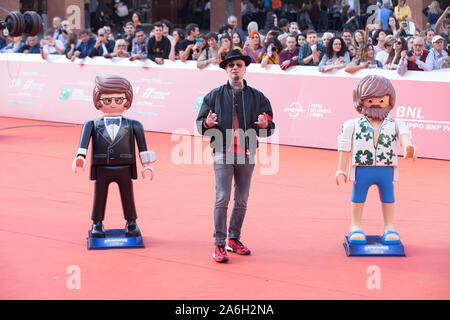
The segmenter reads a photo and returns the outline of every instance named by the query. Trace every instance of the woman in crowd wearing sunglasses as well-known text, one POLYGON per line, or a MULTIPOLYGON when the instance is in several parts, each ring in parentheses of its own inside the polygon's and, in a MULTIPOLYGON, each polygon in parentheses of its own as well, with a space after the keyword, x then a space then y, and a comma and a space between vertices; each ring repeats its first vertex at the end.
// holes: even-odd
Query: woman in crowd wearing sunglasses
POLYGON ((393 45, 393 49, 390 53, 383 67, 385 69, 392 70, 396 70, 401 57, 401 52, 405 50, 407 50, 407 43, 405 39, 403 38, 400 38, 396 39, 393 45))
POLYGON ((393 45, 395 41, 395 37, 391 35, 387 35, 384 39, 382 43, 383 50, 378 52, 375 57, 375 59, 381 63, 384 66, 390 54, 393 50, 393 45))

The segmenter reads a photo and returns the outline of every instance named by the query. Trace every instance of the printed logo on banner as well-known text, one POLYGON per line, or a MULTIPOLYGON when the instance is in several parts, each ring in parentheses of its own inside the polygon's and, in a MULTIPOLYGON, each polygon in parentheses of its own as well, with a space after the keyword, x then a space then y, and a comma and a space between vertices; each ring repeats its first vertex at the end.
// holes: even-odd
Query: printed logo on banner
POLYGON ((450 131, 450 121, 442 121, 441 119, 435 120, 428 120, 424 118, 424 113, 421 107, 403 106, 396 107, 396 112, 395 119, 401 120, 405 122, 409 129, 421 130, 440 131, 450 131))
POLYGON ((290 104, 289 107, 284 108, 284 112, 288 113, 289 117, 294 118, 298 117, 300 114, 306 112, 306 110, 302 108, 302 107, 301 103, 297 102, 294 102, 290 104))
POLYGON ((60 94, 59 95, 59 100, 68 100, 70 95, 71 89, 72 88, 67 87, 63 87, 61 90, 60 94))
POLYGON ((197 97, 195 104, 194 110, 197 111, 199 111, 201 108, 202 103, 203 105, 203 101, 204 97, 202 96, 198 96, 200 97, 197 97))
POLYGON ((317 103, 311 103, 309 106, 307 117, 308 118, 325 118, 323 117, 327 114, 331 114, 331 110, 329 109, 323 108, 325 107, 321 104, 317 103))

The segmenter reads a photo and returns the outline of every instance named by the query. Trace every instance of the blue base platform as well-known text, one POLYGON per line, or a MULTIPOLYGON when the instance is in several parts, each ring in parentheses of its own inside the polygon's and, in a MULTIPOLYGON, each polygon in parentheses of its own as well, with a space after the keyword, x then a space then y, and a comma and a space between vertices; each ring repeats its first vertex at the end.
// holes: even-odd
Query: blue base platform
POLYGON ((348 236, 345 236, 345 242, 343 243, 347 256, 351 257, 354 256, 406 256, 404 248, 402 243, 395 245, 386 245, 382 244, 381 236, 372 236, 368 235, 370 236, 366 236, 367 243, 364 245, 352 245, 348 243, 348 236))
POLYGON ((91 231, 88 232, 87 245, 88 250, 114 249, 137 248, 145 248, 143 240, 142 235, 135 237, 126 237, 124 229, 113 229, 109 230, 105 230, 106 236, 103 238, 99 238, 91 237, 91 231))

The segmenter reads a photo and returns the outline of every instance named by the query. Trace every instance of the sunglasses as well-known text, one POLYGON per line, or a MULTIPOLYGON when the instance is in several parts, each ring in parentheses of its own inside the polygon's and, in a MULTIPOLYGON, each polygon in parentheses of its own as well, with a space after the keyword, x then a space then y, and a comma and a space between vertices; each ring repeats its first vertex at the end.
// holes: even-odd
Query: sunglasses
POLYGON ((385 47, 392 47, 392 44, 385 44, 385 47))
POLYGON ((402 42, 400 41, 395 42, 399 45, 402 45, 402 42))
POLYGON ((236 65, 238 68, 241 68, 245 65, 243 63, 239 62, 235 63, 231 62, 227 64, 227 67, 232 68, 236 65))
POLYGON ((105 105, 109 105, 111 104, 113 99, 114 99, 115 103, 119 105, 121 105, 126 99, 127 98, 119 97, 114 97, 110 98, 106 98, 98 99, 105 105))

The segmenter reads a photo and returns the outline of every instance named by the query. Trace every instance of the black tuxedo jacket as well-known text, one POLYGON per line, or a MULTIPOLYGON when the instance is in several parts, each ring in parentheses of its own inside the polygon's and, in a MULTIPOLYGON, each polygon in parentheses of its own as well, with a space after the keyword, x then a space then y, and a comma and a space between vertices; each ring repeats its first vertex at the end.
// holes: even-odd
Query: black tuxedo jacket
POLYGON ((130 165, 132 170, 131 175, 133 179, 137 179, 136 159, 135 150, 135 138, 140 152, 147 151, 147 148, 143 126, 140 122, 122 117, 121 125, 118 133, 114 140, 111 139, 106 129, 105 122, 103 118, 86 122, 83 127, 79 147, 87 150, 91 137, 92 139, 92 152, 90 178, 92 181, 97 179, 96 167, 101 166, 115 166, 130 165))

